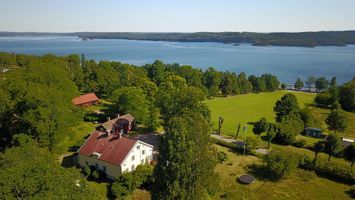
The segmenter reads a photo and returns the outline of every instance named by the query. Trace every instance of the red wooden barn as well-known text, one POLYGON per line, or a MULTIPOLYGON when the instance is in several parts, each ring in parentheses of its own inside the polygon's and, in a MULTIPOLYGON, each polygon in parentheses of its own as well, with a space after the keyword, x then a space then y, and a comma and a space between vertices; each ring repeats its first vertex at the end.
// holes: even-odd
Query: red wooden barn
POLYGON ((76 106, 80 106, 87 107, 93 105, 97 105, 99 102, 99 98, 94 94, 96 93, 90 93, 86 94, 76 97, 72 99, 72 103, 76 106))

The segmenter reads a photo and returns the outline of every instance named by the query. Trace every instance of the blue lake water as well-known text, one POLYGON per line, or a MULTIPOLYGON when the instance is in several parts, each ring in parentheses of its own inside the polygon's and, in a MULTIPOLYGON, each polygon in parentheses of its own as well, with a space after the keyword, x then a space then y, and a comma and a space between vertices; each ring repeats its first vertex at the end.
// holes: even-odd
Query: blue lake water
POLYGON ((0 51, 31 54, 41 55, 49 53, 58 55, 77 54, 85 54, 87 59, 119 61, 137 65, 142 65, 147 63, 151 63, 158 59, 168 63, 174 63, 185 64, 204 69, 210 66, 222 71, 245 72, 249 75, 254 74, 259 75, 265 73, 271 73, 277 75, 282 82, 294 82, 298 77, 304 79, 311 75, 316 76, 326 76, 328 79, 335 75, 340 83, 350 80, 355 74, 355 45, 351 45, 346 47, 318 47, 314 48, 292 47, 258 47, 247 44, 242 44, 238 46, 227 44, 207 42, 203 43, 189 43, 150 41, 118 40, 105 40, 99 39, 95 40, 83 41, 75 37, 40 36, 38 37, 0 37, 0 51))

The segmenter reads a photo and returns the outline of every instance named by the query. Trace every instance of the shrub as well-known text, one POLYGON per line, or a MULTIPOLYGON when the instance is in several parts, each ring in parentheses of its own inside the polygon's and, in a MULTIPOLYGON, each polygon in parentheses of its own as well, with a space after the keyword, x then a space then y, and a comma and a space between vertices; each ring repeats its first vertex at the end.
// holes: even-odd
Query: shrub
POLYGON ((136 169, 135 171, 123 174, 119 177, 116 180, 112 185, 111 188, 111 193, 118 199, 124 199, 124 197, 133 192, 136 188, 140 187, 145 184, 152 184, 153 182, 153 166, 149 165, 139 165, 136 169))
POLYGON ((93 169, 95 170, 91 169, 92 173, 91 174, 91 178, 97 181, 103 179, 107 178, 106 177, 106 173, 103 172, 103 171, 95 169, 93 169))
POLYGON ((306 146, 307 142, 307 140, 305 139, 300 139, 296 141, 292 144, 295 146, 301 148, 306 146))
POLYGON ((346 165, 342 165, 337 163, 324 161, 325 160, 320 160, 318 159, 315 170, 317 174, 319 174, 333 179, 339 181, 345 182, 350 184, 354 184, 355 182, 354 173, 351 167, 346 165))
POLYGON ((336 102, 337 98, 335 96, 328 92, 320 92, 322 93, 318 93, 315 98, 315 102, 318 106, 322 107, 327 108, 336 102))
POLYGON ((296 136, 304 130, 304 123, 300 117, 296 115, 292 115, 282 118, 281 122, 277 124, 278 131, 274 139, 274 141, 278 142, 278 143, 287 145, 292 144, 295 140, 296 136))
POLYGON ((349 190, 345 192, 349 195, 349 197, 354 198, 355 198, 355 187, 353 187, 349 190))
POLYGON ((99 172, 96 170, 94 170, 91 175, 93 179, 98 180, 99 178, 99 172))
POLYGON ((355 183, 354 173, 352 167, 348 166, 348 165, 331 162, 321 159, 318 158, 316 161, 310 157, 306 155, 302 154, 294 154, 297 158, 298 162, 298 167, 302 169, 309 170, 314 170, 317 174, 334 180, 343 182, 353 184, 355 183))
POLYGON ((227 159, 227 154, 224 152, 221 151, 217 153, 217 158, 219 162, 220 163, 224 163, 227 159))
POLYGON ((250 137, 250 136, 246 138, 246 145, 248 149, 257 149, 260 145, 261 142, 260 137, 250 137))
POLYGON ((116 199, 125 199, 126 196, 130 193, 127 188, 128 187, 126 187, 121 183, 116 181, 116 182, 113 183, 111 187, 111 192, 114 197, 116 197, 116 199))
POLYGON ((233 150, 240 153, 243 153, 244 149, 242 146, 239 146, 235 144, 226 142, 225 141, 214 138, 211 138, 211 141, 216 144, 222 146, 233 150))
POLYGON ((292 154, 286 154, 277 152, 273 152, 268 155, 264 157, 265 166, 267 171, 269 172, 271 176, 269 178, 275 179, 279 179, 290 173, 297 168, 298 164, 297 158, 292 154))
POLYGON ((85 168, 82 168, 82 173, 87 176, 90 176, 91 172, 91 171, 90 167, 86 166, 85 168))

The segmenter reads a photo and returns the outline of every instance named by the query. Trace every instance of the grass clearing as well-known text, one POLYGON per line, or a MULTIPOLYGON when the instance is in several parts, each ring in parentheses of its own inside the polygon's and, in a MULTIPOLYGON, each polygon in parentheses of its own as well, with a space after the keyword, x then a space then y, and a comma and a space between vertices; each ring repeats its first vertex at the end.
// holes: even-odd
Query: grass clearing
POLYGON ((241 199, 273 199, 277 200, 286 199, 325 199, 351 199, 344 193, 351 187, 348 185, 334 182, 327 179, 316 176, 314 173, 298 169, 288 177, 279 181, 275 182, 259 180, 257 178, 256 182, 250 185, 244 185, 237 182, 237 177, 242 174, 248 173, 248 166, 255 164, 261 164, 261 160, 259 158, 252 156, 242 156, 230 151, 227 148, 215 145, 218 151, 223 151, 229 156, 226 162, 222 164, 218 164, 215 171, 220 175, 221 183, 220 181, 221 192, 215 195, 214 199, 219 199, 223 196, 226 199, 232 199, 236 200, 241 199))
MULTIPOLYGON (((214 131, 218 130, 218 119, 220 116, 224 118, 224 122, 221 129, 222 134, 226 135, 235 136, 238 124, 241 123, 242 126, 250 122, 258 121, 260 118, 265 117, 268 121, 273 122, 275 121, 275 115, 273 108, 277 100, 278 100, 284 95, 288 93, 294 93, 301 108, 308 106, 311 108, 312 112, 322 123, 322 127, 325 132, 329 132, 325 123, 325 119, 330 112, 328 109, 324 109, 318 108, 313 105, 315 94, 311 93, 288 91, 280 91, 256 94, 252 93, 243 95, 224 97, 220 97, 205 101, 205 102, 211 111, 211 115, 214 131)), ((346 112, 348 123, 348 129, 341 135, 345 137, 355 138, 355 113, 346 112)), ((248 134, 252 134, 252 125, 248 125, 248 134)))

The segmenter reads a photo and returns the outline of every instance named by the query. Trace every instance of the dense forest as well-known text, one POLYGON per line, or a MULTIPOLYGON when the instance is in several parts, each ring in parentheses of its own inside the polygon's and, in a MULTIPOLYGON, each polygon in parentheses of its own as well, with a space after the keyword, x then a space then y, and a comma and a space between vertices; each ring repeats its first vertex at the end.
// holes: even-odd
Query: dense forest
POLYGON ((299 46, 304 47, 327 46, 344 46, 348 44, 355 44, 355 31, 325 31, 321 32, 308 32, 286 33, 264 33, 242 32, 207 32, 185 33, 144 33, 122 32, 88 32, 66 33, 37 33, 25 32, 21 33, 13 32, 0 32, 0 36, 9 36, 50 35, 73 36, 77 36, 83 39, 117 39, 140 40, 162 41, 183 42, 217 42, 238 44, 241 43, 249 43, 256 46, 299 46))

